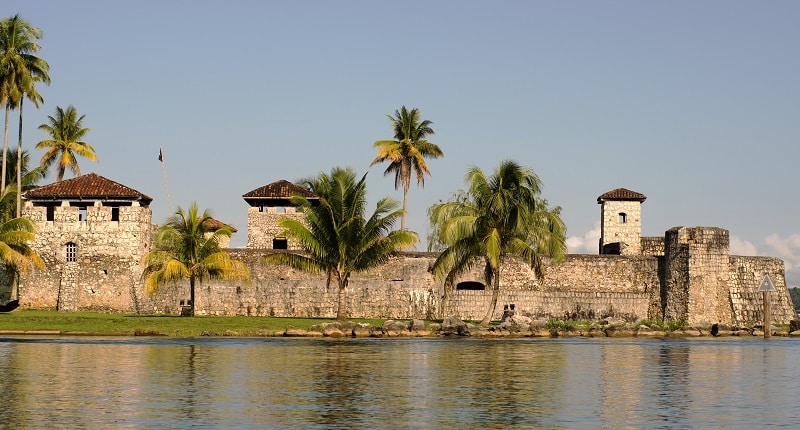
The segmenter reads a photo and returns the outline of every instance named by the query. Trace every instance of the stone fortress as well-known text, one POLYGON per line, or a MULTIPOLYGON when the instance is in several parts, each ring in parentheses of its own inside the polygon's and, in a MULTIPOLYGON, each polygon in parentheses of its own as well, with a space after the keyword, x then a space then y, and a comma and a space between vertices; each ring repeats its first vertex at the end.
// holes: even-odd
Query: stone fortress
MULTIPOLYGON (((754 325, 762 321, 762 294, 757 290, 765 274, 770 276, 778 292, 771 293, 773 323, 786 323, 797 317, 785 284, 783 261, 776 258, 729 255, 729 231, 714 227, 674 227, 662 237, 641 237, 641 206, 646 196, 620 187, 597 198, 601 208, 601 238, 597 255, 568 255, 563 264, 548 264, 545 279, 537 279, 527 265, 511 257, 504 262, 500 295, 493 319, 500 319, 505 308, 536 318, 595 320, 610 317, 632 320, 685 321, 692 324, 754 325)), ((151 198, 131 188, 93 173, 27 191, 24 212, 39 228, 33 247, 45 260, 46 268, 21 277, 18 289, 22 308, 141 313, 179 313, 188 296, 188 283, 164 287, 153 297, 143 291, 141 259, 151 248, 155 230, 149 205, 151 198)), ((306 273, 262 262, 263 254, 297 249, 290 238, 282 237, 276 221, 285 216, 303 218, 288 201, 295 192, 315 199, 312 193, 287 181, 277 181, 242 195, 248 205, 247 248, 229 249, 232 257, 246 262, 251 272, 251 283, 208 281, 196 287, 197 315, 246 315, 335 318, 337 286, 326 287, 324 275, 306 273)), ((481 320, 488 308, 492 292, 483 284, 481 267, 460 279, 454 290, 446 293, 443 284, 432 277, 431 268, 437 253, 407 252, 394 257, 386 264, 369 272, 353 274, 345 297, 350 318, 437 319, 452 315, 465 320, 481 320)))

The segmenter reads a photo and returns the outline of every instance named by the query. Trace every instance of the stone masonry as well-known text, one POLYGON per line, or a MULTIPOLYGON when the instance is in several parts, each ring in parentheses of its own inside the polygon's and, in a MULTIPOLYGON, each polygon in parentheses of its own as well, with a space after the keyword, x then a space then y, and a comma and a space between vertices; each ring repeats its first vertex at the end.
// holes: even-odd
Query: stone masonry
MULTIPOLYGON (((650 319, 696 323, 759 324, 762 305, 758 287, 764 275, 771 276, 777 289, 772 309, 773 321, 782 324, 796 318, 785 284, 783 262, 777 258, 730 256, 727 230, 710 227, 676 227, 666 232, 664 237, 644 238, 640 237, 642 195, 622 188, 602 195, 604 224, 600 255, 568 255, 564 264, 546 264, 546 278, 538 280, 528 266, 512 258, 504 260, 499 301, 492 318, 500 319, 505 307, 537 318, 572 319, 620 318, 627 320, 650 319)), ((23 277, 20 284, 21 306, 25 308, 179 314, 181 301, 188 299, 188 282, 164 287, 154 297, 143 293, 140 259, 150 248, 154 230, 147 199, 116 192, 90 199, 84 194, 33 197, 26 204, 25 213, 40 228, 34 246, 46 262, 47 269, 23 277)), ((248 203, 248 247, 228 250, 234 258, 244 261, 251 271, 251 283, 208 281, 197 286, 196 310, 199 315, 249 315, 332 318, 336 314, 337 286, 326 286, 324 274, 300 272, 287 267, 265 264, 262 257, 269 252, 293 252, 297 244, 281 241, 276 222, 282 217, 303 217, 289 203, 287 191, 296 186, 281 180, 244 195, 248 203)), ((377 269, 353 275, 346 292, 347 313, 354 318, 437 319, 448 315, 475 321, 485 316, 492 292, 483 283, 481 265, 458 280, 455 290, 446 291, 441 281, 434 278, 431 269, 437 254, 415 252, 399 254, 377 269)))

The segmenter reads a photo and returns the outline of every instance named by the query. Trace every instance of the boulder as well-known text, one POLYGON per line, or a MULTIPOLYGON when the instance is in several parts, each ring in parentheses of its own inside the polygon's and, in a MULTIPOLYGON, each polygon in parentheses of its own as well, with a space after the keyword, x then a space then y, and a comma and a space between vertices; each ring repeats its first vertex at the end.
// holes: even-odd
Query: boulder
POLYGON ((466 323, 459 319, 454 317, 447 317, 442 322, 440 330, 440 334, 447 336, 452 335, 467 336, 471 333, 466 323))
POLYGON ((369 337, 373 335, 374 328, 371 324, 365 323, 356 323, 351 330, 352 336, 357 337, 369 337))
POLYGON ((425 325, 424 321, 417 319, 413 319, 410 324, 409 329, 410 331, 415 332, 421 332, 426 331, 425 325))
POLYGON ((409 329, 409 323, 400 321, 390 320, 386 320, 382 326, 382 330, 384 334, 391 336, 398 336, 406 333, 409 329))

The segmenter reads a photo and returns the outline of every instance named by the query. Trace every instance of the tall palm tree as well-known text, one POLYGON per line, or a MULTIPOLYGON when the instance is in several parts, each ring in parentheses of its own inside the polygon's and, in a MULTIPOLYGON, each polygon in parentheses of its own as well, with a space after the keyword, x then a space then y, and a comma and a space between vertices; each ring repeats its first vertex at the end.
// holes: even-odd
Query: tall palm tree
POLYGON ((89 144, 80 140, 91 130, 81 125, 86 115, 78 116, 78 111, 71 105, 65 110, 57 106, 55 116, 48 116, 49 124, 41 124, 38 129, 49 134, 51 138, 37 142, 36 149, 47 150, 39 162, 46 171, 56 162, 57 182, 62 181, 67 167, 77 176, 81 176, 76 154, 92 161, 98 161, 94 148, 89 144))
POLYGON ((518 256, 527 262, 540 279, 544 276, 543 256, 562 262, 566 252, 565 237, 566 229, 560 217, 560 208, 547 209, 547 201, 540 197, 541 181, 534 172, 512 161, 503 161, 490 177, 477 167, 472 167, 465 177, 469 187, 466 199, 434 205, 430 213, 434 229, 438 232, 440 240, 446 247, 434 263, 433 270, 435 276, 440 279, 444 278, 446 291, 451 288, 457 277, 467 272, 482 258, 485 265, 484 276, 486 284, 492 286, 492 297, 490 306, 481 324, 489 324, 495 311, 499 291, 502 259, 508 255, 518 256))
MULTIPOLYGON (((4 217, 0 223, 0 261, 6 274, 7 279, 12 279, 12 289, 10 297, 15 304, 18 297, 18 285, 19 275, 35 268, 41 269, 45 267, 43 260, 30 246, 35 236, 35 226, 29 218, 20 217, 9 219, 4 217)), ((2 190, 0 194, 0 200, 4 200, 8 190, 2 190)))
POLYGON ((378 149, 378 153, 371 165, 388 160, 389 164, 383 175, 395 174, 395 188, 403 187, 403 213, 401 219, 401 229, 405 229, 405 225, 407 206, 407 199, 412 173, 416 175, 417 183, 420 187, 424 187, 424 178, 426 174, 430 176, 430 172, 424 158, 439 158, 444 155, 442 150, 436 145, 426 140, 426 137, 435 133, 431 127, 433 123, 428 120, 421 120, 419 111, 416 107, 410 111, 403 105, 400 110, 396 110, 394 116, 386 115, 392 124, 394 132, 394 140, 379 140, 374 143, 374 147, 378 149))
POLYGON ((152 295, 160 288, 166 284, 188 279, 190 286, 190 315, 195 316, 195 285, 207 279, 234 280, 243 280, 249 283, 249 271, 244 263, 230 258, 229 254, 220 248, 219 243, 221 237, 230 237, 233 231, 230 226, 215 227, 211 223, 211 217, 207 210, 200 213, 196 203, 192 203, 187 211, 179 207, 173 216, 168 219, 166 223, 158 229, 153 250, 143 257, 145 290, 152 295))
POLYGON ((18 215, 15 211, 15 202, 19 203, 20 195, 22 194, 19 190, 25 191, 36 185, 36 183, 45 178, 45 171, 39 166, 29 170, 30 160, 30 155, 27 150, 22 150, 22 157, 18 156, 18 150, 9 150, 7 157, 8 164, 17 165, 20 174, 17 174, 15 170, 10 169, 6 171, 6 183, 9 184, 2 192, 2 198, 0 198, 0 220, 6 220, 18 215))
POLYGON ((296 269, 311 272, 325 272, 328 285, 335 278, 338 284, 337 311, 337 320, 342 321, 348 318, 344 304, 345 292, 352 273, 364 271, 382 264, 392 255, 404 247, 413 245, 418 239, 416 233, 406 230, 391 230, 395 222, 403 214, 395 200, 386 197, 380 200, 371 216, 366 217, 366 174, 356 182, 356 174, 352 169, 336 167, 332 169, 330 175, 322 172, 315 177, 301 181, 308 189, 319 196, 319 203, 312 204, 307 198, 297 195, 290 200, 305 215, 305 223, 291 218, 282 218, 278 224, 285 229, 284 234, 297 239, 306 254, 283 252, 266 255, 264 261, 288 265, 296 269))
POLYGON ((26 95, 38 108, 41 97, 35 90, 34 83, 40 81, 49 84, 49 66, 47 62, 35 55, 41 48, 35 41, 42 38, 42 32, 23 19, 18 15, 0 21, 0 100, 5 106, 4 142, 0 178, 0 189, 4 189, 6 185, 4 181, 7 164, 6 156, 8 145, 8 126, 10 110, 20 107, 20 146, 22 133, 22 100, 26 95))
MULTIPOLYGON (((19 129, 17 154, 23 153, 22 145, 23 129, 23 108, 24 98, 21 98, 19 105, 19 129)), ((39 103, 43 102, 43 98, 32 84, 25 92, 25 94, 29 100, 33 102, 37 109, 39 108, 39 103)), ((23 157, 16 157, 16 183, 18 191, 23 189, 23 180, 22 167, 23 157)), ((21 192, 18 192, 16 200, 16 215, 17 217, 21 216, 21 192)), ((37 76, 32 82, 40 80, 37 76)), ((49 76, 47 82, 49 85, 49 76)))

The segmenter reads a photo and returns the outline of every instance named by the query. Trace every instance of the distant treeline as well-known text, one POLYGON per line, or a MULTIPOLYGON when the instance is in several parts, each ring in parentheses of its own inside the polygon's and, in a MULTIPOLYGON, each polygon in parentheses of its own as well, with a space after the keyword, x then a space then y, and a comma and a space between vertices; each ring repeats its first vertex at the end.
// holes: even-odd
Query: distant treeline
POLYGON ((788 290, 793 303, 796 310, 800 313, 800 288, 795 287, 793 288, 789 288, 788 290))

